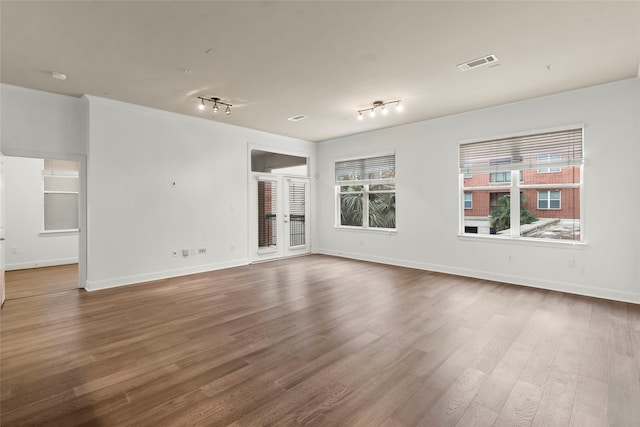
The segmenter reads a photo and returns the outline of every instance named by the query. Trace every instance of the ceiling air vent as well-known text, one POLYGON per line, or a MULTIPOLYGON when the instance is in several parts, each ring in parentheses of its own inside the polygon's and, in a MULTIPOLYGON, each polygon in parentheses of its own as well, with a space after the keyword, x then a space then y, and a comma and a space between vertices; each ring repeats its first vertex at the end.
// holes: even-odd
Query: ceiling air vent
POLYGON ((458 68, 463 71, 466 71, 471 69, 489 64, 498 62, 498 58, 493 54, 486 56, 469 61, 458 65, 458 68))
POLYGON ((307 118, 307 116, 303 115, 297 115, 295 116, 289 117, 287 120, 295 122, 298 121, 303 120, 307 118))

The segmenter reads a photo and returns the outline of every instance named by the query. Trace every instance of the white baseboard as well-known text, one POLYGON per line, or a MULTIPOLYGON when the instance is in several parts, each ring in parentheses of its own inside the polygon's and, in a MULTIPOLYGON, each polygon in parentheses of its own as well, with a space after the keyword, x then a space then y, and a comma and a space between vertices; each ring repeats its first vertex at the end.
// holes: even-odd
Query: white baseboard
POLYGON ((426 263, 415 261, 374 256, 362 254, 320 249, 315 249, 314 253, 322 254, 346 258, 392 265, 468 277, 519 285, 586 296, 632 303, 640 305, 640 294, 631 292, 598 288, 586 285, 541 279, 537 278, 511 275, 493 272, 426 263))
POLYGON ((78 258, 68 258, 66 259, 58 259, 48 260, 32 261, 19 263, 5 264, 5 271, 28 269, 34 268, 54 266, 70 264, 74 264, 78 263, 78 258))
POLYGON ((194 274, 234 267, 241 266, 249 264, 249 260, 245 258, 217 263, 200 265, 176 269, 160 271, 149 273, 98 280, 87 279, 85 287, 86 291, 94 291, 135 284, 157 280, 194 274))

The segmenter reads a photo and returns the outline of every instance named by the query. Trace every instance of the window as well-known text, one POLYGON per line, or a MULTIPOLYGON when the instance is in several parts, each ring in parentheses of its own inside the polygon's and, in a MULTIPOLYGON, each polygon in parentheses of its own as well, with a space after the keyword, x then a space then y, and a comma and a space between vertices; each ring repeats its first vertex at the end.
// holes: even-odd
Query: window
POLYGON ((471 235, 494 235, 503 237, 553 239, 582 241, 580 204, 582 188, 583 141, 583 128, 572 129, 460 144, 459 172, 463 177, 470 173, 474 176, 472 180, 461 179, 460 197, 465 201, 460 214, 460 232, 471 235), (512 173, 519 173, 519 180, 511 183, 512 173))
POLYGON ((78 230, 79 163, 78 162, 57 160, 44 160, 43 177, 44 215, 44 223, 43 227, 44 231, 65 231, 78 230))
POLYGON ((396 212, 395 208, 396 194, 395 171, 395 154, 382 156, 342 161, 335 162, 336 208, 336 226, 349 227, 357 227, 367 229, 396 229, 396 212))
POLYGON ((560 190, 543 190, 538 192, 538 209, 561 209, 561 194, 560 190))
MULTIPOLYGON (((551 154, 544 154, 538 156, 538 163, 556 162, 561 160, 561 155, 558 153, 551 154)), ((537 171, 539 173, 556 173, 561 172, 561 167, 554 167, 552 168, 538 168, 537 171)))
POLYGON ((473 194, 469 192, 465 192, 464 195, 464 209, 472 209, 472 196, 473 194))

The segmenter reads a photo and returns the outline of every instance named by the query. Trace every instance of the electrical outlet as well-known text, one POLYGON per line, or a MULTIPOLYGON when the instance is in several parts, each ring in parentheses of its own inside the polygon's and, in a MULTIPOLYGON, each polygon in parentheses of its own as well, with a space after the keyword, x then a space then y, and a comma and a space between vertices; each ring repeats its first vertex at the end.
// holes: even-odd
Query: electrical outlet
POLYGON ((189 255, 189 249, 183 249, 182 252, 183 257, 188 257, 189 255))
POLYGON ((10 253, 13 254, 17 254, 18 252, 17 253, 17 249, 16 247, 12 247, 10 250, 10 253))
POLYGON ((190 254, 191 256, 195 256, 196 254, 196 249, 190 249, 190 254))

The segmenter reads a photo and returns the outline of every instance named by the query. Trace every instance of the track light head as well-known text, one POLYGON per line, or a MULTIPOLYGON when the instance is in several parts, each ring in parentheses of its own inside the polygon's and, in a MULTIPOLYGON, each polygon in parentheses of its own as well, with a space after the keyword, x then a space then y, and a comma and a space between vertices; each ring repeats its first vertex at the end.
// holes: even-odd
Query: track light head
POLYGON ((225 111, 225 115, 230 115, 231 113, 230 107, 228 104, 225 111))
POLYGON ((218 107, 217 102, 214 102, 213 108, 213 112, 216 113, 218 112, 218 107))
POLYGON ((205 103, 203 99, 201 100, 201 104, 198 105, 198 107, 200 110, 204 110, 206 106, 205 107, 205 103))

